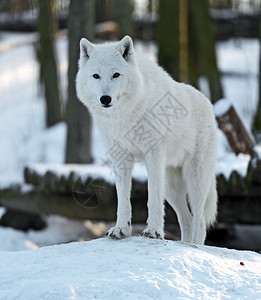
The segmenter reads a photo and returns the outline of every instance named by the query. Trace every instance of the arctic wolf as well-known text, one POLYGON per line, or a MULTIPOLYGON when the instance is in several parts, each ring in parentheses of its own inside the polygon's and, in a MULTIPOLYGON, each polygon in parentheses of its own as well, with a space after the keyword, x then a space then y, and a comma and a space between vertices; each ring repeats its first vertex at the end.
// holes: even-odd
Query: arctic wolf
POLYGON ((132 39, 127 35, 120 41, 101 44, 93 44, 84 38, 80 42, 80 50, 79 69, 76 80, 76 86, 78 97, 89 110, 99 127, 109 147, 115 176, 118 201, 116 226, 110 229, 107 234, 111 238, 123 238, 131 235, 131 205, 130 201, 131 183, 131 174, 135 161, 144 160, 148 174, 148 212, 147 227, 141 235, 152 238, 164 238, 164 199, 166 199, 176 212, 181 230, 181 241, 203 245, 206 235, 206 229, 215 221, 217 208, 217 198, 215 176, 215 169, 217 142, 215 121, 211 103, 204 95, 189 85, 176 82, 159 66, 134 50, 132 39))

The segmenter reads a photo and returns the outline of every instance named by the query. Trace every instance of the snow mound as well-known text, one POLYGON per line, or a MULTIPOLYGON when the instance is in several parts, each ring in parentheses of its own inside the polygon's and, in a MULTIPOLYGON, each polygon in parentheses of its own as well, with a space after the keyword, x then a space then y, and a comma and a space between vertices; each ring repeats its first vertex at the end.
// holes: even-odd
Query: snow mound
POLYGON ((0 279, 0 299, 132 299, 232 299, 261 299, 261 256, 253 252, 231 250, 205 246, 198 246, 163 240, 153 240, 141 237, 133 237, 117 241, 105 238, 86 242, 79 242, 18 252, 1 252, 0 268, 2 275, 0 279))

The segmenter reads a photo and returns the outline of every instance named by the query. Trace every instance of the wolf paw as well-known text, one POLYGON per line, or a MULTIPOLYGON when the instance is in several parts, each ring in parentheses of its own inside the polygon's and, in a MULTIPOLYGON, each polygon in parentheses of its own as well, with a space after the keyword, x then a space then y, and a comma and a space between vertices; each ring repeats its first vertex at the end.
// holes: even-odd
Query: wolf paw
POLYGON ((107 230, 106 236, 107 236, 113 239, 120 239, 131 236, 131 228, 130 226, 122 227, 115 227, 117 226, 113 227, 108 231, 107 230))
POLYGON ((159 232, 153 229, 148 228, 144 230, 141 235, 145 237, 157 239, 162 239, 164 238, 164 234, 163 233, 159 233, 159 232))

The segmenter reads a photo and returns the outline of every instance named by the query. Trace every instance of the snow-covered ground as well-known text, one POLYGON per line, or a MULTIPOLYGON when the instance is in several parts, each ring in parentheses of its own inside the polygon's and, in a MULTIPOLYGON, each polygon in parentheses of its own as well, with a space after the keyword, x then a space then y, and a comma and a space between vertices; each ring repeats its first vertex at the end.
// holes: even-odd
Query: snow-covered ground
POLYGON ((0 267, 1 272, 0 283, 0 299, 6 300, 21 299, 33 300, 38 299, 122 299, 126 300, 147 299, 205 299, 261 299, 261 256, 252 252, 231 250, 204 246, 197 246, 162 240, 156 240, 140 237, 134 237, 117 241, 106 238, 85 242, 78 242, 41 248, 34 250, 18 252, 1 252, 0 267))

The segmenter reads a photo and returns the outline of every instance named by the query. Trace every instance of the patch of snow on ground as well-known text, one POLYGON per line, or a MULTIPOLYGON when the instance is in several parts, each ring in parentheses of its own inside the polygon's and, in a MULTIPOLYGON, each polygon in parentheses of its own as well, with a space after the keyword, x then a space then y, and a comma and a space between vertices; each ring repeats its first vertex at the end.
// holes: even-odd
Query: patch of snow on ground
MULTIPOLYGON (((0 227, 0 256, 2 251, 18 251, 32 249, 42 246, 47 246, 75 241, 86 240, 97 238, 105 236, 106 232, 112 224, 108 223, 86 220, 87 221, 69 219, 61 216, 51 215, 44 218, 47 224, 47 228, 40 230, 29 230, 26 232, 5 227, 0 227)), ((0 208, 0 218, 5 209, 0 208)))
MULTIPOLYGON (((45 229, 39 231, 31 230, 28 231, 25 236, 27 240, 29 240, 38 245, 42 246, 46 246, 70 242, 74 241, 87 240, 105 236, 105 234, 108 229, 104 222, 94 222, 87 220, 86 221, 69 219, 61 216, 49 216, 45 218, 48 225, 45 229)), ((1 251, 1 245, 0 248, 1 251)))
POLYGON ((0 299, 108 299, 160 299, 165 300, 174 298, 179 299, 261 299, 261 256, 252 252, 231 250, 204 246, 196 246, 162 240, 156 240, 140 237, 133 237, 127 239, 116 241, 105 238, 86 242, 72 243, 65 245, 46 247, 34 250, 13 253, 9 252, 1 252, 0 270, 3 275, 0 279, 0 299))
MULTIPOLYGON (((0 251, 19 251, 37 248, 36 244, 35 244, 29 240, 24 232, 20 231, 10 228, 0 227, 0 238, 1 242, 0 247, 0 251)), ((1 293, 0 291, 0 295, 1 297, 1 293)))

